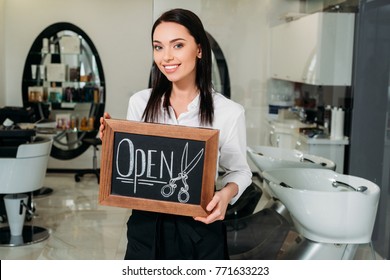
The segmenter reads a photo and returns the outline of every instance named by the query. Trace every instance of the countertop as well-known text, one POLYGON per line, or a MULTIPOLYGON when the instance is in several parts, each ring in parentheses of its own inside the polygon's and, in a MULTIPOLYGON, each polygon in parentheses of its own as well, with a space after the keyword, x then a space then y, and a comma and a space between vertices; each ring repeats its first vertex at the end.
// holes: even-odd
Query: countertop
POLYGON ((306 135, 302 133, 300 133, 298 137, 298 140, 304 142, 308 144, 329 145, 348 145, 349 143, 349 138, 347 137, 342 138, 344 139, 332 139, 328 137, 319 137, 313 136, 315 137, 309 137, 306 135))

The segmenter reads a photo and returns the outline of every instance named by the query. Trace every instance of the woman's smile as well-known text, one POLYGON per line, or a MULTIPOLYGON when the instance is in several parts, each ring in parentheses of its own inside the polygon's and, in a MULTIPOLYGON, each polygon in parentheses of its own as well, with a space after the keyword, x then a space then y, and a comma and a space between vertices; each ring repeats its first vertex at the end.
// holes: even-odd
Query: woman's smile
POLYGON ((176 71, 180 65, 181 64, 173 64, 169 65, 163 65, 164 68, 166 73, 172 73, 176 71))

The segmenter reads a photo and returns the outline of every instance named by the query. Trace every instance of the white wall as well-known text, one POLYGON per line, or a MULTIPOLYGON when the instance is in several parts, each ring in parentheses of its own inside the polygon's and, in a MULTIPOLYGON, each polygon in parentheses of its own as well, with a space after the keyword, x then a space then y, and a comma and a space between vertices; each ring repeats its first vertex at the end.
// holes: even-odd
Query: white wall
MULTIPOLYGON (((124 118, 128 99, 131 94, 147 86, 152 58, 150 39, 150 30, 155 18, 168 9, 178 7, 190 9, 197 13, 202 20, 206 29, 217 41, 225 55, 229 69, 232 99, 245 106, 247 114, 247 123, 248 145, 263 145, 265 140, 263 122, 267 112, 267 91, 269 47, 269 26, 278 22, 281 15, 286 12, 299 12, 299 0, 193 0, 189 1, 179 0, 65 0, 0 0, 0 5, 5 2, 4 32, 2 37, 0 20, 0 37, 5 44, 5 54, 2 56, 0 44, 0 65, 5 65, 5 80, 0 85, 0 106, 3 97, 6 106, 22 106, 21 82, 25 59, 34 40, 47 26, 56 22, 65 21, 73 23, 85 31, 94 43, 101 57, 106 79, 106 109, 114 118, 124 118)), ((84 153, 79 159, 67 161, 50 160, 49 167, 65 167, 78 168, 91 166, 91 153, 84 153)))
POLYGON ((5 44, 5 36, 4 32, 5 28, 5 0, 0 0, 0 107, 4 107, 5 105, 5 87, 1 85, 5 85, 5 48, 4 50, 5 44))

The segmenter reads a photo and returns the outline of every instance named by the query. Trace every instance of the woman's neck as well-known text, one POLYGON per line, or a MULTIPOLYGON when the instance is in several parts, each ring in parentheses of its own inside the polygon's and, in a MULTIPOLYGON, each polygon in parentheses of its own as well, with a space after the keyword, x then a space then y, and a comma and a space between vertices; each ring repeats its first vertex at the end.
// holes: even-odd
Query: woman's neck
POLYGON ((183 102, 188 101, 188 103, 192 102, 192 101, 198 94, 198 89, 196 85, 194 84, 192 85, 182 86, 175 84, 172 85, 172 90, 170 96, 171 101, 173 100, 177 100, 183 102))
POLYGON ((170 104, 173 109, 175 112, 176 118, 177 118, 183 113, 188 111, 187 108, 190 103, 196 98, 198 94, 198 90, 196 86, 195 85, 183 87, 180 87, 176 85, 173 85, 170 97, 170 104))

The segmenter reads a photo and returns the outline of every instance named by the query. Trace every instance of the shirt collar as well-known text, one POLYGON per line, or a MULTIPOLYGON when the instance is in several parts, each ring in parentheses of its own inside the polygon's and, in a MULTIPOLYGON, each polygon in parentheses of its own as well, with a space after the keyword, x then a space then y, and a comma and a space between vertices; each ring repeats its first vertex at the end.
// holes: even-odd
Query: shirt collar
POLYGON ((197 109, 199 108, 200 100, 200 94, 198 93, 196 97, 189 103, 187 107, 188 111, 193 111, 191 110, 197 109))

